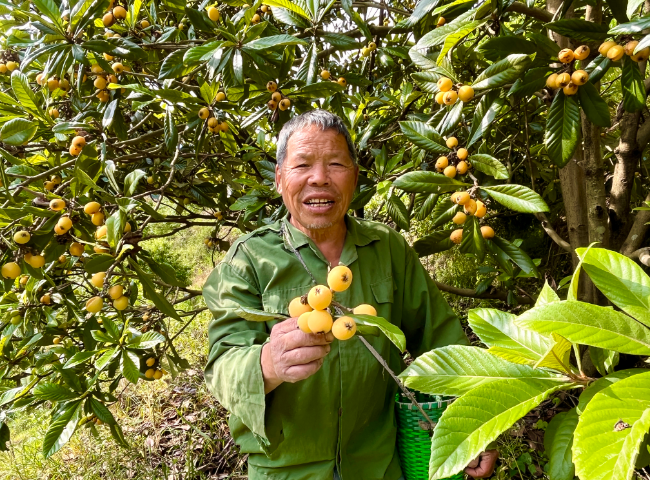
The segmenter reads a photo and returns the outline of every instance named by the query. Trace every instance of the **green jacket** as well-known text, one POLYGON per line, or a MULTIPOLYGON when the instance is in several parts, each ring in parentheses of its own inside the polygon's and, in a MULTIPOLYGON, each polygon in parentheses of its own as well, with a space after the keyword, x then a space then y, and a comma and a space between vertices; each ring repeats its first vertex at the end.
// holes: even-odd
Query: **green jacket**
MULTIPOLYGON (((296 383, 284 383, 265 396, 259 355, 275 322, 257 323, 241 319, 235 312, 241 306, 288 315, 288 303, 294 298, 308 292, 313 284, 311 278, 279 232, 282 222, 286 225, 287 239, 301 255, 306 265, 320 284, 326 284, 328 262, 311 240, 297 229, 286 218, 239 238, 206 281, 203 294, 214 319, 209 326, 209 355, 204 377, 209 389, 230 413, 231 434, 243 453, 249 453, 249 479, 332 480, 335 467, 343 480, 396 480, 401 474, 396 445, 396 427, 394 399, 398 387, 357 337, 345 341, 335 341, 320 370, 312 377, 296 383)), ((353 281, 349 289, 335 295, 338 301, 349 308, 368 302, 376 307, 379 315, 401 328, 406 335, 408 352, 415 357, 436 347, 468 342, 457 318, 401 234, 383 224, 347 217, 347 234, 340 262, 352 269, 353 281)), ((400 351, 382 335, 365 337, 387 361, 395 373, 404 368, 400 351)))

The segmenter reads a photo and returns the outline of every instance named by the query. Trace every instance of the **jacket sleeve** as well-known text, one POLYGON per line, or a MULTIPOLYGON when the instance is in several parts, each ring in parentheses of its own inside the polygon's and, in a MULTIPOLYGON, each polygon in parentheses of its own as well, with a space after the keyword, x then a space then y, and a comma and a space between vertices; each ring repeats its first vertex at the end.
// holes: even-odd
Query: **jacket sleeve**
POLYGON ((469 342, 463 330, 459 319, 448 304, 430 276, 419 260, 415 251, 405 243, 405 277, 402 328, 406 336, 408 350, 412 356, 416 357, 426 352, 439 347, 454 344, 468 345, 469 342))
POLYGON ((244 255, 231 256, 229 252, 225 261, 217 266, 209 276, 204 286, 203 293, 206 303, 213 316, 208 328, 209 351, 207 364, 205 368, 205 379, 208 389, 229 412, 237 417, 253 434, 263 451, 268 452, 273 448, 265 428, 265 414, 266 402, 260 357, 263 343, 270 337, 265 322, 251 322, 240 318, 236 312, 240 307, 262 310, 262 302, 252 269, 244 255))

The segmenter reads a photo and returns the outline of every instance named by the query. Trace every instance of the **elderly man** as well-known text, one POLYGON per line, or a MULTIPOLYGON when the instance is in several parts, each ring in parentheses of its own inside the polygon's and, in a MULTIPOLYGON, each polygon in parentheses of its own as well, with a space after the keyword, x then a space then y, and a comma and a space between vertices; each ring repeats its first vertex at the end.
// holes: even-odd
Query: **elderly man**
MULTIPOLYGON (((353 283, 347 291, 336 294, 339 302, 350 307, 365 303, 373 304, 380 315, 402 329, 406 336, 408 351, 414 356, 442 346, 468 342, 458 320, 403 237, 388 226, 347 216, 358 178, 355 149, 349 133, 339 117, 319 109, 294 117, 280 131, 277 148, 276 186, 289 213, 287 217, 239 238, 205 283, 203 295, 214 317, 209 327, 210 352, 204 376, 210 390, 231 414, 229 423, 233 437, 243 453, 249 453, 249 479, 326 480, 339 477, 345 480, 396 480, 402 477, 396 446, 396 425, 393 401, 398 387, 360 340, 338 341, 329 334, 307 334, 298 329, 296 318, 264 323, 241 320, 236 311, 242 306, 287 315, 289 301, 307 292, 315 283, 325 284, 328 270, 335 265, 347 265, 353 272, 353 283)), ((397 373, 404 367, 400 353, 383 335, 367 339, 397 373)), ((476 477, 490 476, 498 453, 492 450, 465 471, 476 477)))

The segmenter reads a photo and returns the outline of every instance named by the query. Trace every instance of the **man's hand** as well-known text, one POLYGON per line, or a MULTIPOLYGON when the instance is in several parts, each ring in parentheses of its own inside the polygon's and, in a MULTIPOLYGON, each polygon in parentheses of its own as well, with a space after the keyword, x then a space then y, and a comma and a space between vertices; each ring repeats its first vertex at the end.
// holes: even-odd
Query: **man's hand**
POLYGON ((323 363, 323 359, 330 351, 330 344, 334 338, 332 333, 322 334, 306 334, 298 328, 297 318, 290 318, 275 325, 272 329, 269 342, 264 345, 261 354, 261 363, 266 395, 284 382, 294 383, 309 377, 318 371, 323 363))
POLYGON ((499 452, 496 450, 490 450, 481 453, 479 457, 471 462, 465 469, 464 472, 468 475, 474 478, 489 478, 494 472, 496 462, 499 456, 499 452))

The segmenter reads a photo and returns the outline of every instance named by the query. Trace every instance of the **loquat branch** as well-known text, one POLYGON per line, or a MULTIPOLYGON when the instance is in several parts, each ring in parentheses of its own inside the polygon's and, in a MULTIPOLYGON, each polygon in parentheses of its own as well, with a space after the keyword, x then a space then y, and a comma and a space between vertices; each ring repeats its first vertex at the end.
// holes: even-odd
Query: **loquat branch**
MULTIPOLYGON (((508 292, 504 291, 495 290, 490 293, 488 291, 478 295, 475 290, 459 288, 444 284, 433 279, 437 287, 442 291, 460 296, 481 299, 494 299, 507 301, 508 296, 508 292)), ((531 298, 519 296, 515 296, 515 298, 520 305, 532 305, 536 302, 531 298)))

